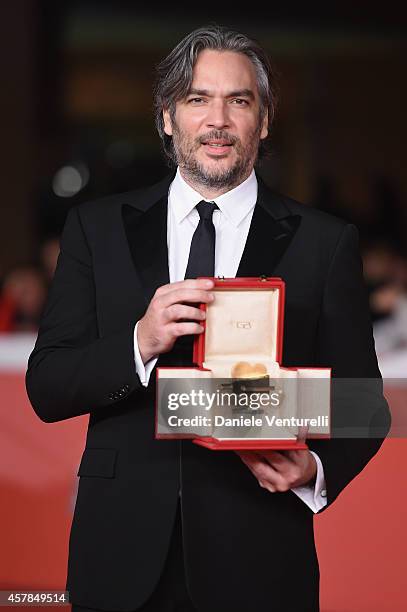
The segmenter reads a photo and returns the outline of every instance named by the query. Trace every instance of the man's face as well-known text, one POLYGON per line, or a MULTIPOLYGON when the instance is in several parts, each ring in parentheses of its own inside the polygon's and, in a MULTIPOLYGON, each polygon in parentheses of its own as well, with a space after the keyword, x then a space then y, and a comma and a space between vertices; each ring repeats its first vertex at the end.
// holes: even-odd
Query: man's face
POLYGON ((244 54, 228 51, 203 50, 198 56, 193 72, 193 78, 190 91, 185 98, 176 103, 175 117, 171 118, 170 112, 166 109, 163 113, 165 133, 172 136, 177 161, 184 177, 195 183, 212 188, 232 188, 247 178, 252 170, 257 157, 259 141, 267 136, 267 114, 260 120, 260 103, 255 70, 250 60, 244 54))

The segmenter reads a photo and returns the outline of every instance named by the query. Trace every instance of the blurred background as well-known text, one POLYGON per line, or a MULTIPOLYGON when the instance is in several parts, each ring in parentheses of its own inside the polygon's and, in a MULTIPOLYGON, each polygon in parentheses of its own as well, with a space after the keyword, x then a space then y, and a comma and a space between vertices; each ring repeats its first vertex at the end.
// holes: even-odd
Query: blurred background
MULTIPOLYGON (((371 2, 331 2, 323 8, 304 3, 268 3, 266 7, 251 4, 238 12, 236 4, 206 3, 141 5, 137 2, 16 0, 2 5, 0 27, 2 52, 0 57, 2 137, 0 151, 2 214, 0 245, 0 379, 2 402, 0 413, 0 490, 3 527, 3 558, 0 545, 0 586, 60 586, 64 578, 67 538, 75 496, 76 470, 84 440, 86 418, 48 426, 36 420, 25 396, 23 374, 58 257, 60 236, 68 210, 82 201, 151 184, 168 173, 152 118, 152 87, 155 65, 187 32, 211 22, 233 27, 257 39, 272 57, 279 76, 281 99, 274 128, 270 156, 258 166, 261 175, 271 187, 305 203, 346 219, 358 226, 376 344, 383 376, 404 379, 407 374, 407 142, 406 23, 402 5, 388 2, 376 9, 371 2), (22 556, 13 545, 16 538, 33 538, 33 531, 43 534, 41 541, 32 539, 22 556), (54 500, 49 504, 37 495, 42 486, 54 500), (30 520, 26 515, 27 502, 31 507, 30 520)), ((376 610, 365 591, 356 607, 334 607, 334 587, 327 577, 325 593, 330 610, 376 610)), ((347 512, 350 504, 354 520, 356 502, 347 502, 339 512, 347 512)), ((333 562, 320 537, 320 553, 333 562)), ((331 529, 323 515, 320 529, 331 529)), ((406 395, 399 395, 401 406, 406 395)))
POLYGON ((152 120, 152 87, 155 65, 187 32, 210 21, 230 25, 258 39, 269 52, 280 76, 281 100, 272 138, 271 156, 258 167, 268 183, 285 194, 354 222, 359 228, 374 321, 378 321, 380 353, 406 342, 407 326, 393 320, 396 331, 405 334, 397 340, 389 329, 389 319, 406 320, 405 309, 407 234, 406 122, 404 113, 407 106, 405 19, 401 8, 374 9, 370 2, 334 2, 324 9, 287 5, 240 13, 229 6, 193 5, 187 9, 156 2, 153 9, 135 2, 18 0, 2 6, 2 144, 0 155, 3 200, 0 248, 0 331, 35 331, 58 254, 58 240, 68 209, 85 200, 154 183, 168 172, 152 120))

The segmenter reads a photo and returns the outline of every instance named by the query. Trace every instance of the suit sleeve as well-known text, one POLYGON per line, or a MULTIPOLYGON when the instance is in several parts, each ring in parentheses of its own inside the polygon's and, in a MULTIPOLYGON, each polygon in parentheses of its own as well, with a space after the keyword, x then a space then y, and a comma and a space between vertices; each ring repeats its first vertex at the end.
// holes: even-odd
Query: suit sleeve
POLYGON ((330 264, 325 286, 318 331, 316 363, 332 368, 332 412, 331 425, 333 437, 329 440, 309 440, 309 448, 318 454, 323 464, 327 491, 327 507, 356 475, 360 472, 379 449, 390 427, 390 415, 387 403, 383 395, 383 385, 377 362, 369 311, 358 244, 358 233, 354 225, 348 225, 343 229, 330 264))
POLYGON ((29 359, 26 377, 26 389, 33 408, 40 419, 46 422, 54 422, 85 414, 93 410, 112 405, 133 393, 144 390, 136 373, 134 358, 133 332, 136 321, 132 321, 117 333, 103 337, 99 337, 97 320, 95 290, 91 253, 81 224, 78 208, 72 208, 68 215, 61 239, 61 248, 56 270, 43 313, 37 340, 29 359))

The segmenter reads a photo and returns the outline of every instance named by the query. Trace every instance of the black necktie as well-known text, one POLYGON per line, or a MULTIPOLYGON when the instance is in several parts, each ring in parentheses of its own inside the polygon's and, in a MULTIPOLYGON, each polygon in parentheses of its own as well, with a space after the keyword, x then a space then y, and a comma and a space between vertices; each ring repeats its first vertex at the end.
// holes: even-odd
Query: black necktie
POLYGON ((213 211, 219 207, 213 202, 200 201, 196 207, 200 217, 200 220, 192 238, 188 262, 185 275, 185 279, 189 279, 204 276, 208 276, 213 277, 215 273, 215 230, 212 219, 213 211))

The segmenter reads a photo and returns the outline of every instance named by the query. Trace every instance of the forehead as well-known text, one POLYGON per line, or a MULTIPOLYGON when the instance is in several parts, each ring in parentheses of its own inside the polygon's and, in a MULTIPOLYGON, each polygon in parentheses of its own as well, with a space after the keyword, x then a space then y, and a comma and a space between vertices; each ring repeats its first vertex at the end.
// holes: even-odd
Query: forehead
POLYGON ((252 63, 248 57, 242 53, 230 51, 218 51, 209 49, 205 49, 199 53, 193 69, 193 74, 192 87, 196 89, 206 89, 221 92, 248 89, 252 90, 255 96, 258 96, 256 74, 255 69, 252 63))

